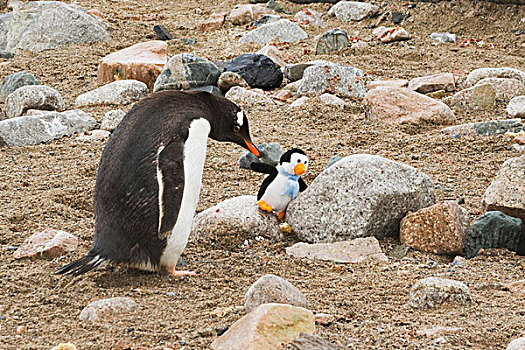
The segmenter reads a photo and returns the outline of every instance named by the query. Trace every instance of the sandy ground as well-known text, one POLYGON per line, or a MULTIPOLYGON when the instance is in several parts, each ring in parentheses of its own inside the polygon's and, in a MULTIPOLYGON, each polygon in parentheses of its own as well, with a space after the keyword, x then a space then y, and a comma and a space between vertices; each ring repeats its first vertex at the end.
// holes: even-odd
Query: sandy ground
MULTIPOLYGON (((328 326, 318 326, 315 332, 323 338, 342 345, 352 344, 356 349, 502 349, 513 339, 525 335, 525 299, 506 291, 490 288, 490 284, 514 281, 525 277, 525 257, 495 250, 469 261, 465 268, 451 268, 452 257, 439 257, 410 250, 402 261, 392 257, 388 263, 352 265, 313 262, 288 257, 283 250, 294 242, 252 241, 242 248, 237 237, 225 238, 220 243, 191 240, 182 257, 197 277, 174 279, 112 265, 78 278, 51 275, 55 269, 89 251, 94 227, 92 195, 103 142, 82 143, 71 137, 32 147, 0 149, 0 340, 1 349, 47 349, 61 342, 71 341, 81 349, 137 349, 163 347, 193 349, 206 349, 214 338, 245 313, 239 307, 222 318, 212 312, 218 308, 241 306, 247 289, 259 277, 270 272, 288 279, 306 294, 311 311, 334 314, 336 321, 328 326), (407 305, 410 287, 421 278, 431 276, 447 277, 469 284, 475 302, 465 307, 446 305, 423 313, 407 305), (82 243, 76 252, 54 260, 14 260, 12 249, 34 232, 50 227, 76 234, 82 243), (143 306, 139 313, 117 316, 96 324, 85 324, 76 318, 84 306, 94 300, 116 296, 130 296, 143 306), (458 333, 445 336, 445 343, 433 345, 434 339, 416 335, 417 330, 438 325, 461 328, 458 333), (19 326, 27 327, 20 335, 15 332, 19 326)), ((331 156, 364 153, 377 154, 415 166, 431 176, 442 189, 437 191, 438 199, 462 199, 473 220, 482 213, 481 196, 505 160, 520 155, 505 136, 451 139, 440 135, 438 126, 410 127, 391 127, 367 120, 360 102, 351 100, 344 109, 313 105, 295 112, 279 106, 247 108, 254 142, 280 142, 284 149, 296 146, 306 150, 311 160, 311 172, 305 179, 310 182, 320 173, 331 156)), ((508 66, 525 70, 525 35, 514 35, 510 30, 525 29, 525 6, 509 6, 473 1, 450 1, 438 3, 421 3, 409 10, 405 1, 395 0, 381 4, 381 11, 404 10, 412 15, 402 24, 415 38, 409 42, 373 45, 361 51, 347 49, 335 54, 315 56, 313 38, 325 30, 306 25, 309 39, 282 48, 288 63, 322 59, 351 65, 365 70, 369 78, 409 78, 447 71, 462 77, 475 68, 508 66), (461 39, 483 39, 485 46, 432 45, 428 34, 437 31, 452 31, 461 39)), ((24 52, 0 67, 0 78, 23 69, 32 73, 43 83, 60 91, 70 106, 80 93, 96 88, 97 60, 114 51, 152 38, 154 24, 163 23, 176 38, 197 38, 196 46, 185 46, 178 40, 169 41, 169 55, 188 51, 215 61, 231 59, 242 53, 256 51, 259 46, 236 44, 245 28, 226 24, 223 29, 205 35, 195 31, 196 23, 212 13, 232 10, 235 1, 79 1, 75 2, 89 8, 98 8, 116 29, 112 43, 80 45, 37 53, 24 52)), ((237 159, 244 151, 237 146, 210 141, 198 211, 234 196, 256 193, 262 177, 238 168, 237 159)), ((370 36, 372 19, 356 23, 342 23, 324 17, 327 29, 339 27, 365 40, 370 36)), ((493 111, 457 114, 458 123, 506 118, 502 104, 493 111)), ((380 242, 387 256, 399 242, 397 236, 380 242)), ((85 109, 99 121, 112 106, 85 109)), ((331 5, 315 4, 309 7, 325 14, 331 5)), ((293 14, 305 6, 282 2, 293 14)))

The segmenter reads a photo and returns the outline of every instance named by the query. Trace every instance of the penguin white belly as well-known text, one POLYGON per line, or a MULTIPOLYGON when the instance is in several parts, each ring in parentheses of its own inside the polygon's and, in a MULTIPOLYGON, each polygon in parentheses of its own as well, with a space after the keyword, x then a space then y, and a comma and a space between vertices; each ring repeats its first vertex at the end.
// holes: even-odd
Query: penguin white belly
POLYGON ((285 210, 292 199, 291 197, 283 193, 285 192, 286 184, 288 177, 278 173, 276 177, 268 186, 261 199, 262 200, 272 207, 273 211, 277 212, 281 212, 285 210))
POLYGON ((183 162, 184 170, 184 187, 181 205, 175 225, 171 233, 167 239, 167 245, 161 257, 160 265, 168 268, 173 267, 177 264, 178 258, 186 247, 191 229, 193 217, 197 207, 202 181, 202 177, 206 153, 207 139, 211 129, 211 124, 206 120, 202 118, 193 121, 190 125, 188 137, 184 145, 184 158, 183 162))

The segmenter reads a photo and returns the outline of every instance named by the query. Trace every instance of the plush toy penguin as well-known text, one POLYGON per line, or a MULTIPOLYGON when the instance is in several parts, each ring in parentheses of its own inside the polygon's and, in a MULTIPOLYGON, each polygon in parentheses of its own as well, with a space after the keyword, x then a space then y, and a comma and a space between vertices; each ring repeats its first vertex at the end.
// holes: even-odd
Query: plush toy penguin
POLYGON ((306 190, 307 186, 301 176, 307 172, 308 168, 308 158, 303 150, 295 148, 286 152, 281 156, 279 165, 275 167, 267 164, 255 162, 250 163, 251 169, 257 172, 269 174, 264 180, 259 190, 257 198, 258 200, 257 204, 263 210, 268 212, 277 211, 280 220, 284 219, 287 206, 291 201, 297 197, 298 193, 306 190))

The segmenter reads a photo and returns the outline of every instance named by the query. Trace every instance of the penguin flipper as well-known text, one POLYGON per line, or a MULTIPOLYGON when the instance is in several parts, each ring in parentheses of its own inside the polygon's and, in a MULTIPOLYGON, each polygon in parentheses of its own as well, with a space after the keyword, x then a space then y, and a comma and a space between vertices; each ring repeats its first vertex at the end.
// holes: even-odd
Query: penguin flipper
POLYGON ((74 261, 64 266, 58 270, 53 273, 56 274, 71 274, 77 276, 85 273, 97 268, 108 259, 101 257, 94 252, 91 252, 82 258, 74 261))
POLYGON ((308 186, 307 185, 302 178, 300 178, 298 179, 299 187, 299 191, 302 192, 306 190, 308 186))
POLYGON ((250 168, 254 171, 261 173, 272 175, 277 175, 278 172, 276 168, 270 165, 264 163, 258 162, 253 162, 250 164, 250 168))

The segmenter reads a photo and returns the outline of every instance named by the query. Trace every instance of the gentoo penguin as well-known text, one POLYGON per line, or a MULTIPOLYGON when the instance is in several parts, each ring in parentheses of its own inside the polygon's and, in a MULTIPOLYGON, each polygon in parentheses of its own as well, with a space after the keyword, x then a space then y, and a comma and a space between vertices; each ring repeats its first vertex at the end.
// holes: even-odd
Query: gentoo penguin
POLYGON ((139 102, 127 113, 106 144, 100 161, 94 194, 94 206, 96 223, 92 248, 86 256, 63 267, 57 273, 68 273, 79 275, 89 271, 108 261, 124 264, 140 269, 178 276, 191 273, 175 270, 176 263, 187 243, 200 191, 208 137, 218 141, 233 142, 251 151, 254 155, 259 156, 257 148, 252 144, 247 118, 238 106, 227 99, 203 91, 187 92, 166 90, 151 94, 139 102))
POLYGON ((280 220, 284 219, 287 206, 291 201, 297 197, 299 191, 306 191, 307 185, 300 176, 306 173, 308 168, 308 158, 303 150, 295 148, 286 152, 281 156, 279 165, 276 167, 262 163, 252 162, 250 166, 252 170, 263 173, 269 174, 264 180, 259 190, 257 198, 258 200, 257 204, 263 210, 268 212, 277 211, 280 220))

